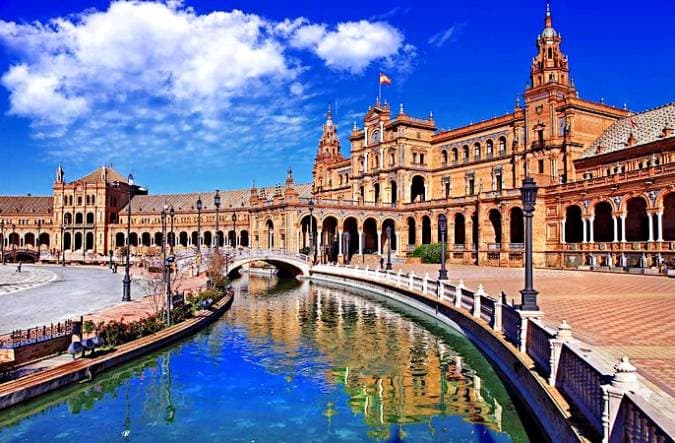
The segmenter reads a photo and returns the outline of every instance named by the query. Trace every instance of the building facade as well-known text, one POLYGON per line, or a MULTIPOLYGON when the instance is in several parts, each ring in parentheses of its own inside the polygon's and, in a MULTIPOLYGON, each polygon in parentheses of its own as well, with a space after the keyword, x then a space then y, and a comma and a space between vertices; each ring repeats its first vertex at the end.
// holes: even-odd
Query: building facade
POLYGON ((215 208, 215 192, 163 195, 150 195, 107 166, 80 179, 67 183, 59 166, 52 197, 0 197, 1 238, 5 257, 42 248, 47 257, 65 256, 66 260, 95 260, 123 247, 128 241, 136 255, 155 255, 163 240, 161 211, 174 209, 174 217, 166 222, 172 248, 185 249, 215 245, 307 251, 312 244, 323 259, 376 264, 390 247, 395 258, 408 256, 417 246, 441 241, 438 219, 442 213, 448 220, 447 240, 450 262, 500 266, 522 266, 524 248, 523 215, 519 189, 525 177, 532 176, 540 187, 534 221, 534 256, 535 266, 657 268, 675 264, 675 103, 639 113, 580 98, 571 76, 572 71, 548 6, 543 29, 536 39, 536 53, 531 63, 529 84, 510 113, 450 130, 437 130, 433 115, 421 118, 407 114, 402 103, 395 112, 388 103, 376 102, 349 134, 349 156, 343 154, 330 108, 320 137, 311 184, 295 184, 290 168, 284 183, 276 187, 218 192, 222 204, 215 208), (131 236, 125 237, 131 191, 131 236), (310 218, 309 201, 315 202, 310 218))

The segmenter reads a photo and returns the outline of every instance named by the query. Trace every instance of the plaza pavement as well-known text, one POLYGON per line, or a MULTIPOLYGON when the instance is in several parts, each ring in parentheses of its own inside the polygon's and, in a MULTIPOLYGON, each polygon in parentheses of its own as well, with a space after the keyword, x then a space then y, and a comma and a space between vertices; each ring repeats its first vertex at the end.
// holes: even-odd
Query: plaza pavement
MULTIPOLYGON (((115 275, 106 267, 35 265, 23 265, 21 273, 16 272, 16 264, 0 265, 0 302, 2 306, 0 313, 0 335, 14 330, 46 325, 98 311, 121 303, 123 268, 115 275)), ((132 295, 140 297, 148 295, 139 276, 132 273, 132 295)))
MULTIPOLYGON (((534 269, 534 286, 539 291, 538 302, 546 324, 555 328, 564 318, 571 326, 574 337, 590 345, 592 350, 612 367, 622 355, 627 355, 646 379, 670 395, 671 399, 675 396, 675 279, 665 277, 563 270, 534 269)), ((519 291, 523 286, 524 272, 522 268, 499 268, 464 265, 448 265, 448 279, 456 285, 461 277, 468 289, 476 289, 481 283, 488 294, 496 296, 503 289, 509 301, 514 298, 517 304, 520 299, 519 291)), ((402 264, 401 269, 406 272, 414 271, 416 275, 423 275, 428 271, 430 278, 437 278, 439 265, 413 264, 402 264)))

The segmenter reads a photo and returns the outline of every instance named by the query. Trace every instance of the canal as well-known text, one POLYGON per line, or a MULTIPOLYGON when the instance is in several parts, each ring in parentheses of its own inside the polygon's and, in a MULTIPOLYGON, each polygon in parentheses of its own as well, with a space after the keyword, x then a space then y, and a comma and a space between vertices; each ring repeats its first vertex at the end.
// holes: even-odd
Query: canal
POLYGON ((494 369, 468 340, 455 331, 420 313, 377 296, 293 280, 250 276, 235 281, 236 297, 232 309, 211 327, 167 349, 110 372, 85 385, 69 388, 0 413, 0 441, 227 441, 256 442, 391 441, 524 442, 537 439, 494 369))

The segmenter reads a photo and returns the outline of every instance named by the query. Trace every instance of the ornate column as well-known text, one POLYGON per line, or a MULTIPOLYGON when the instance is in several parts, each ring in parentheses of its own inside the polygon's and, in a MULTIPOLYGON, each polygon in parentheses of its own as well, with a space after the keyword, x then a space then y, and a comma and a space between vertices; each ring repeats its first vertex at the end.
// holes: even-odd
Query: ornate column
POLYGON ((338 230, 337 229, 338 247, 338 256, 342 256, 343 254, 343 233, 338 230))
POLYGON ((377 239, 377 250, 379 255, 382 255, 382 240, 381 242, 383 232, 378 232, 377 239))
POLYGON ((561 244, 565 244, 566 242, 565 236, 566 222, 566 218, 563 218, 561 221, 561 232, 560 234, 561 244))
POLYGON ((594 216, 590 216, 588 220, 589 228, 588 226, 589 232, 589 241, 590 243, 594 243, 594 220, 594 216))
POLYGON ((621 242, 625 242, 627 241, 626 234, 626 214, 622 214, 621 217, 621 242))
POLYGON ((359 250, 358 254, 361 255, 363 255, 363 231, 359 231, 358 234, 359 246, 359 250))
POLYGON ((614 233, 614 237, 613 242, 616 243, 618 242, 618 216, 612 216, 613 221, 613 225, 614 229, 613 231, 614 233))
POLYGON ((648 240, 649 242, 653 242, 654 240, 654 219, 653 214, 648 213, 649 223, 649 235, 648 240))
POLYGON ((657 239, 658 243, 663 241, 663 223, 662 219, 663 215, 663 212, 658 212, 657 214, 656 212, 658 225, 657 239))
POLYGON ((583 237, 582 243, 587 243, 587 220, 586 218, 582 218, 582 229, 583 227, 582 235, 582 239, 583 237))

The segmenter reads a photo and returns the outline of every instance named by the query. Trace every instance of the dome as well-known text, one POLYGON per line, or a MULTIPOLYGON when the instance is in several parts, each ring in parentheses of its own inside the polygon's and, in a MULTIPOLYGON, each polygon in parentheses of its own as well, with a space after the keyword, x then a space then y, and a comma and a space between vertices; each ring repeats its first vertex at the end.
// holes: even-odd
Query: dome
POLYGON ((557 37, 558 35, 557 31, 552 27, 546 27, 542 32, 540 35, 541 38, 550 38, 557 37))

